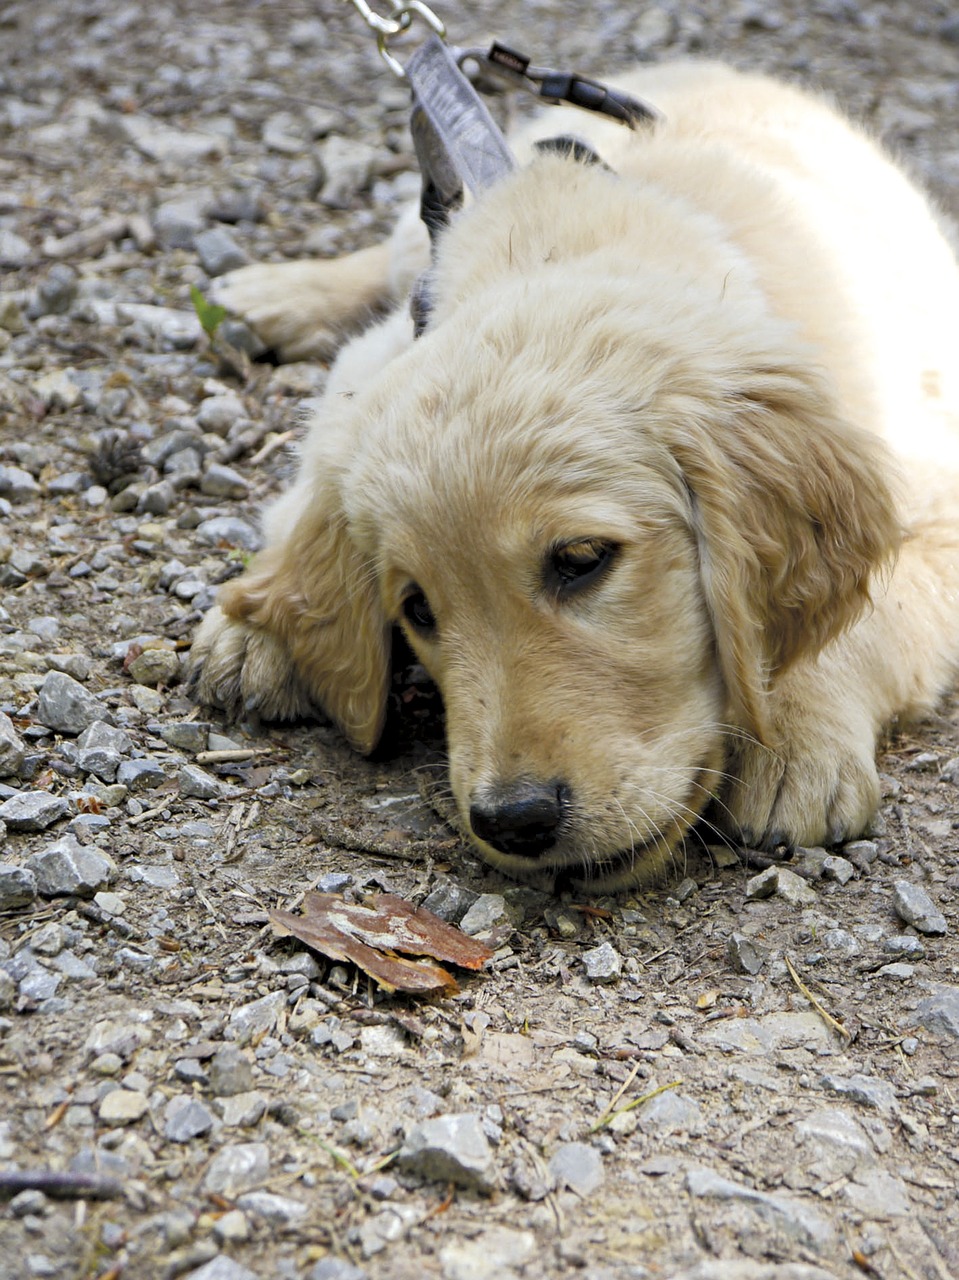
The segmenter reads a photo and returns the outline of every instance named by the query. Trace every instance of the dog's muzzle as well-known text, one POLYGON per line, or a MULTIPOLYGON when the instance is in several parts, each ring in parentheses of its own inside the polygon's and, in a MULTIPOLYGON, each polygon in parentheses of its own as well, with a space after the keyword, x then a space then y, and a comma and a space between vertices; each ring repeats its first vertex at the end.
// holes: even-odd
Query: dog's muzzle
POLYGON ((470 809, 470 826, 477 837, 501 853, 533 858, 551 848, 556 842, 563 824, 568 800, 568 788, 556 781, 544 784, 522 781, 506 786, 490 789, 474 800, 470 809))

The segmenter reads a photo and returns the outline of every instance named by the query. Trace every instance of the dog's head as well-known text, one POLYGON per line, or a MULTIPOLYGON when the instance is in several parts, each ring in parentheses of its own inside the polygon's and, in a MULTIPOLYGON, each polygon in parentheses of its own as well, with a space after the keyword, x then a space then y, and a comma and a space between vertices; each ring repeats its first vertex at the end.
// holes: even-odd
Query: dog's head
POLYGON ((723 297, 692 268, 682 281, 651 268, 643 279, 597 263, 552 270, 549 255, 520 273, 510 271, 521 240, 509 228, 498 269, 451 249, 428 332, 352 402, 355 438, 331 457, 313 513, 296 532, 301 591, 321 622, 297 662, 357 747, 371 750, 383 724, 390 626, 398 625, 440 689, 445 703, 451 783, 462 821, 489 862, 514 875, 571 867, 595 888, 617 888, 658 876, 721 784, 728 736, 747 734, 776 749, 766 701, 779 672, 836 637, 866 607, 871 576, 893 553, 897 537, 894 508, 875 441, 843 422, 829 388, 792 332, 744 295, 723 297))
POLYGON ((896 536, 893 508, 873 442, 838 419, 827 390, 801 357, 784 355, 773 340, 736 344, 721 332, 690 334, 685 317, 641 313, 610 285, 597 302, 591 281, 564 280, 496 291, 469 318, 452 319, 426 336, 355 407, 366 423, 356 453, 342 465, 304 550, 313 596, 327 600, 337 623, 317 631, 310 663, 330 709, 363 751, 373 747, 382 722, 389 625, 399 626, 442 692, 446 711, 451 784, 462 819, 489 862, 514 875, 571 866, 596 887, 613 888, 658 875, 721 782, 727 734, 747 733, 775 748, 765 708, 771 683, 799 656, 823 647, 857 617, 868 600, 869 577, 890 553, 896 536))

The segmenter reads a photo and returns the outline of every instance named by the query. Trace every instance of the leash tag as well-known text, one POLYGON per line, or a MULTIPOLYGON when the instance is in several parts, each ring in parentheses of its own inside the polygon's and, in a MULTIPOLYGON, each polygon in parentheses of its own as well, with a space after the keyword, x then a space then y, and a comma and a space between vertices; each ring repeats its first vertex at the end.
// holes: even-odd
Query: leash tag
POLYGON ((424 113, 452 167, 462 178, 472 194, 476 195, 516 168, 516 163, 503 135, 475 90, 460 70, 454 58, 442 41, 433 34, 415 53, 403 69, 414 93, 416 105, 424 113))

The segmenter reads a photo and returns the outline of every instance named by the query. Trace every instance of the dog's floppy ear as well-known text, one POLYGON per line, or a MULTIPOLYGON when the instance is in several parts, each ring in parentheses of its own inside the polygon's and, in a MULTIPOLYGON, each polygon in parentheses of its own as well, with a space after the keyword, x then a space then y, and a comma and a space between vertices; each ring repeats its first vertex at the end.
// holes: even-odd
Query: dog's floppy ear
POLYGON ((770 681, 803 654, 816 653, 854 621, 868 605, 871 579, 894 557, 901 533, 889 484, 890 465, 880 441, 841 420, 830 393, 814 372, 770 365, 741 376, 709 413, 700 397, 690 397, 672 420, 671 451, 692 494, 706 600, 712 616, 721 668, 738 722, 771 745, 764 704, 770 681))
POLYGON ((261 628, 282 645, 299 687, 335 721, 356 748, 367 755, 377 745, 384 723, 389 675, 390 632, 377 599, 372 571, 354 546, 332 482, 327 482, 283 538, 257 555, 246 573, 224 586, 217 601, 224 613, 254 629, 261 628))

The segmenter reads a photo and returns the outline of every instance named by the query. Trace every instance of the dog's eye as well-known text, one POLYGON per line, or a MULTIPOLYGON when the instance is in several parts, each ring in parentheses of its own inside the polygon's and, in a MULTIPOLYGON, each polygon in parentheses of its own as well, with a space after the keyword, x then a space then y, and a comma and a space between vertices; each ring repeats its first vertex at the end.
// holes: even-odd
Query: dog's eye
POLYGON ((585 538, 555 548, 548 557, 547 580, 554 590, 567 594, 573 593, 589 586, 610 567, 618 550, 617 545, 604 539, 594 538, 585 538))
POLYGON ((401 609, 403 616, 409 625, 419 634, 424 635, 434 632, 436 625, 435 619, 426 596, 422 589, 414 584, 402 601, 401 609))

